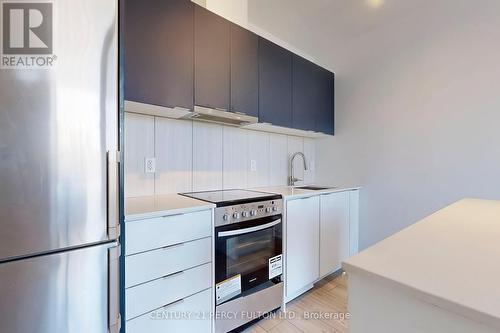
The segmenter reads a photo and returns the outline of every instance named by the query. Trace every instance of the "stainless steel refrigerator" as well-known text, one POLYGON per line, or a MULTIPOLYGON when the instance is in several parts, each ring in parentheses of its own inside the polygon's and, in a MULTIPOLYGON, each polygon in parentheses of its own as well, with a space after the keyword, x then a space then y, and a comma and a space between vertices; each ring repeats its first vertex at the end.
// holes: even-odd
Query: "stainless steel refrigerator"
MULTIPOLYGON (((118 151, 118 0, 53 0, 51 9, 53 66, 42 68, 0 68, 0 333, 103 333, 119 331, 119 284, 118 151)), ((36 9, 25 12, 24 19, 29 21, 24 42, 41 47, 45 32, 36 31, 41 15, 36 9), (32 35, 40 34, 41 42, 32 35)), ((16 11, 9 19, 16 19, 16 11)), ((45 2, 36 0, 27 3, 45 2)))

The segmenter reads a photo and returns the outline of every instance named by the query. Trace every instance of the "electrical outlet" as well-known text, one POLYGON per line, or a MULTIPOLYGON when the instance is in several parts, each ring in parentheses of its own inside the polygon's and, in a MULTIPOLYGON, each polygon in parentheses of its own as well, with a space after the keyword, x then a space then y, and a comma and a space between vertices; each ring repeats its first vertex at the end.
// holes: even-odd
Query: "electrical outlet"
POLYGON ((257 161, 255 160, 250 160, 250 168, 251 172, 256 172, 257 170, 257 161))
POLYGON ((155 173, 156 171, 156 159, 154 158, 145 158, 145 173, 155 173))

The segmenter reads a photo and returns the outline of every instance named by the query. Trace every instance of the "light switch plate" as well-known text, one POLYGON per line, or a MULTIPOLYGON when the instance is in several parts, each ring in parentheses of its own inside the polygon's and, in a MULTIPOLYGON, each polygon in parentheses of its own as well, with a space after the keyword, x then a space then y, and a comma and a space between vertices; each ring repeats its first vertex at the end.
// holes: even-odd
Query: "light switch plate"
POLYGON ((155 173, 156 171, 156 159, 154 158, 145 158, 145 173, 155 173))
POLYGON ((251 172, 256 172, 257 170, 257 161, 255 160, 250 160, 250 168, 251 172))

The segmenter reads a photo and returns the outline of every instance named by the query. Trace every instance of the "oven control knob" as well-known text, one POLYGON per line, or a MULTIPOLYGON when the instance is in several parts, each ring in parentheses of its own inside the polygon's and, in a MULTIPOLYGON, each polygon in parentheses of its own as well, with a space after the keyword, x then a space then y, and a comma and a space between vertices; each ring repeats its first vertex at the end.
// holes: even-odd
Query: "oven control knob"
POLYGON ((248 212, 247 211, 243 211, 242 213, 242 217, 246 218, 247 216, 248 218, 248 212))
POLYGON ((276 211, 279 209, 275 206, 274 205, 272 209, 274 210, 272 211, 276 211))
POLYGON ((233 212, 233 217, 234 219, 238 219, 240 216, 240 214, 236 212, 234 214, 233 212))
POLYGON ((265 211, 267 212, 265 213, 270 213, 271 211, 271 207, 267 207, 265 211))
POLYGON ((229 215, 228 214, 224 214, 223 216, 223 220, 226 221, 229 219, 229 215))
POLYGON ((251 216, 255 216, 256 214, 256 210, 251 210, 250 214, 251 216))

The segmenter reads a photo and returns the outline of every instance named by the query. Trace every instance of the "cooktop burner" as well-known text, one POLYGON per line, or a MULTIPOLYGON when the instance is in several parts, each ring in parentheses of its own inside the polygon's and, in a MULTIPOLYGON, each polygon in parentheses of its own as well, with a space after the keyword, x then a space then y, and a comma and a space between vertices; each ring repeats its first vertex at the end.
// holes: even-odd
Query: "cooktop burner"
POLYGON ((182 195, 196 199, 216 204, 217 207, 232 205, 243 203, 248 203, 267 200, 281 199, 281 195, 250 190, 243 190, 235 189, 233 190, 229 190, 207 191, 201 192, 179 193, 182 195))

